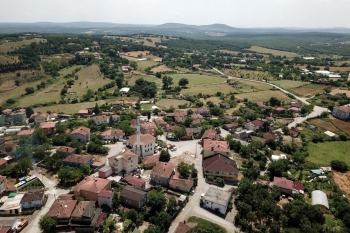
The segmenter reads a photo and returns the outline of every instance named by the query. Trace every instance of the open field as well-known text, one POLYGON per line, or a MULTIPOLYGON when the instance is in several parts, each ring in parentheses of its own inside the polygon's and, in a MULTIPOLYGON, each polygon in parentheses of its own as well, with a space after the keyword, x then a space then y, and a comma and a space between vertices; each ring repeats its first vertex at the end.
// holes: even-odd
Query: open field
POLYGON ((215 97, 206 98, 208 99, 201 98, 200 101, 204 102, 202 103, 207 103, 209 101, 213 102, 214 104, 218 104, 222 102, 222 100, 220 100, 220 98, 213 96, 215 97))
POLYGON ((309 82, 296 81, 290 80, 278 80, 276 81, 270 81, 270 83, 274 84, 284 89, 291 89, 303 86, 309 84, 309 82))
POLYGON ((347 97, 350 97, 350 90, 349 90, 335 89, 337 90, 333 90, 330 94, 332 95, 341 94, 345 93, 347 97))
MULTIPOLYGON (((253 71, 241 69, 237 68, 231 69, 224 69, 222 72, 227 75, 234 77, 241 78, 245 78, 262 81, 263 79, 274 80, 274 78, 268 74, 262 71, 253 71)), ((234 66, 242 66, 240 65, 234 64, 234 66)))
POLYGON ((350 150, 350 141, 332 141, 334 142, 314 143, 309 143, 308 145, 308 149, 309 155, 310 156, 306 157, 306 161, 308 161, 318 166, 330 166, 330 162, 333 160, 338 160, 343 161, 349 165, 350 163, 350 157, 348 156, 343 156, 346 155, 350 150))
POLYGON ((19 47, 26 45, 30 45, 33 42, 38 42, 36 43, 42 42, 46 42, 46 39, 39 38, 35 38, 33 39, 20 41, 12 42, 4 42, 0 44, 0 52, 4 52, 5 53, 9 51, 12 51, 19 47))
POLYGON ((331 121, 337 128, 346 133, 349 135, 350 135, 350 123, 348 122, 343 121, 338 119, 332 119, 331 121))
POLYGON ((310 123, 320 128, 322 128, 326 130, 328 130, 332 132, 335 132, 339 130, 330 122, 320 119, 314 119, 310 121, 310 123))
POLYGON ((310 95, 314 95, 318 93, 324 92, 325 85, 311 84, 305 86, 292 89, 290 90, 292 91, 299 95, 303 96, 310 95))
POLYGON ((229 85, 225 83, 221 83, 223 84, 207 84, 199 85, 192 87, 190 87, 181 91, 181 94, 186 95, 196 95, 200 93, 205 94, 213 95, 219 92, 227 94, 234 91, 234 89, 229 85))
POLYGON ((171 99, 162 99, 158 101, 157 100, 156 105, 162 108, 170 108, 172 105, 174 108, 178 108, 178 105, 182 105, 188 103, 189 103, 189 102, 185 100, 171 99))
POLYGON ((173 86, 177 86, 179 81, 181 78, 185 78, 188 79, 189 83, 187 86, 189 87, 193 87, 198 85, 215 84, 222 83, 226 83, 226 79, 218 76, 211 76, 196 74, 170 74, 169 76, 173 78, 173 86))
POLYGON ((62 104, 50 106, 35 108, 34 111, 44 113, 49 111, 59 113, 59 112, 63 112, 67 114, 73 114, 78 112, 79 110, 84 109, 95 106, 96 103, 98 103, 98 105, 101 105, 105 103, 112 103, 117 100, 117 98, 115 99, 101 100, 97 101, 85 102, 73 104, 62 104))
POLYGON ((271 49, 266 48, 257 46, 253 46, 247 51, 251 51, 259 53, 267 54, 271 54, 275 56, 286 56, 288 58, 298 57, 299 55, 297 53, 284 51, 277 50, 271 49))
POLYGON ((247 93, 235 94, 235 98, 242 100, 245 98, 246 98, 250 101, 254 102, 259 101, 268 101, 271 97, 275 97, 283 101, 290 101, 290 98, 280 91, 277 91, 270 90, 266 91, 262 91, 254 92, 247 93))
MULTIPOLYGON (((333 72, 338 71, 343 72, 350 71, 350 67, 329 67, 331 72, 332 70, 333 72)), ((324 70, 325 66, 315 66, 319 68, 319 70, 324 70)), ((302 66, 297 66, 301 69, 306 69, 306 65, 302 66)))
POLYGON ((138 58, 139 54, 140 55, 141 53, 142 57, 147 57, 145 56, 149 55, 150 51, 131 51, 133 52, 128 52, 124 54, 127 56, 138 58))
POLYGON ((10 64, 18 62, 19 60, 17 56, 8 56, 0 55, 0 64, 10 64))
POLYGON ((148 60, 144 61, 137 61, 138 68, 137 69, 143 72, 144 72, 147 67, 151 67, 156 65, 160 63, 157 62, 152 60, 148 60))
POLYGON ((332 170, 333 178, 335 182, 341 190, 346 195, 349 200, 350 196, 350 172, 347 172, 343 173, 332 170))
POLYGON ((157 72, 161 72, 172 71, 174 70, 164 65, 159 65, 161 66, 158 66, 152 69, 151 71, 155 73, 157 72))
POLYGON ((162 80, 154 76, 148 75, 146 76, 133 76, 129 79, 127 80, 129 85, 131 86, 135 85, 136 80, 143 78, 145 80, 151 82, 155 82, 157 85, 158 86, 162 84, 162 80))
POLYGON ((125 40, 129 40, 143 42, 145 46, 156 47, 156 44, 154 43, 161 43, 161 38, 159 37, 140 37, 135 36, 131 37, 121 37, 121 39, 125 40))

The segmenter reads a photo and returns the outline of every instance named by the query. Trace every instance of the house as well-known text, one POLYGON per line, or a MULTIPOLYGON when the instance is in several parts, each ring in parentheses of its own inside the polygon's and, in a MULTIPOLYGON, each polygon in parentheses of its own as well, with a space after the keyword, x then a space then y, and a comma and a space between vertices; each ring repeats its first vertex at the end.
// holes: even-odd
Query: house
POLYGON ((226 131, 231 131, 239 127, 238 123, 231 123, 229 124, 225 124, 223 125, 223 129, 228 130, 226 131))
POLYGON ((43 130, 43 133, 47 136, 51 135, 55 133, 55 130, 56 122, 41 122, 40 124, 40 128, 44 129, 43 130))
POLYGON ((25 130, 20 130, 17 134, 17 136, 30 136, 34 133, 34 129, 27 129, 25 130))
POLYGON ((285 154, 281 154, 279 155, 271 155, 271 160, 273 161, 277 161, 283 159, 287 159, 287 156, 285 154))
POLYGON ((311 194, 312 201, 312 205, 315 205, 320 206, 327 209, 327 210, 329 209, 329 205, 327 195, 323 192, 319 190, 313 190, 311 194))
POLYGON ((172 189, 187 193, 189 193, 193 186, 193 180, 185 179, 170 179, 169 184, 169 188, 173 188, 172 189))
POLYGON ((198 225, 198 223, 191 222, 187 222, 183 221, 185 222, 179 222, 176 232, 177 233, 186 233, 190 231, 190 230, 198 225))
POLYGON ((122 66, 121 68, 123 72, 129 72, 130 66, 122 66))
POLYGON ((229 143, 226 141, 220 141, 208 139, 204 139, 203 144, 203 156, 204 158, 215 154, 221 154, 225 156, 230 156, 230 150, 229 143))
POLYGON ((49 114, 38 114, 33 116, 35 125, 36 124, 39 124, 43 122, 47 122, 49 119, 49 114))
POLYGON ((20 110, 13 111, 10 115, 11 120, 15 123, 19 123, 26 122, 27 119, 25 109, 18 109, 20 110))
POLYGON ((2 169, 6 168, 7 164, 7 160, 3 159, 5 158, 0 158, 0 169, 2 169))
POLYGON ((199 107, 201 108, 197 108, 196 113, 201 115, 204 116, 210 116, 210 112, 209 108, 205 107, 199 107))
POLYGON ((146 187, 146 181, 140 178, 133 177, 133 176, 128 175, 124 177, 123 180, 130 185, 135 188, 140 189, 145 189, 146 187))
POLYGON ((11 217, 0 217, 0 232, 3 233, 11 233, 16 232, 16 227, 17 227, 19 223, 18 216, 15 216, 11 217))
POLYGON ((119 129, 110 129, 105 131, 100 134, 100 138, 104 140, 114 140, 119 141, 123 140, 123 139, 125 135, 124 131, 119 129))
POLYGON ((140 124, 140 130, 142 134, 149 134, 155 137, 156 135, 156 131, 157 127, 155 123, 153 122, 149 122, 147 121, 140 124))
POLYGON ((113 108, 123 107, 124 105, 124 101, 117 101, 112 104, 113 108))
POLYGON ((104 166, 98 170, 98 177, 101 178, 106 178, 112 175, 113 173, 113 169, 109 166, 104 166))
POLYGON ((300 108, 294 107, 290 107, 289 110, 293 111, 292 112, 298 113, 302 110, 300 108))
POLYGON ((72 213, 77 203, 77 201, 75 200, 62 200, 59 198, 57 198, 53 203, 51 207, 47 213, 45 214, 47 215, 55 220, 56 220, 58 226, 63 225, 68 225, 70 221, 72 213))
POLYGON ((157 117, 159 118, 155 118, 154 121, 156 125, 157 126, 162 127, 164 129, 167 127, 168 123, 164 121, 165 120, 161 117, 157 117))
POLYGON ((192 128, 186 128, 185 131, 185 136, 184 136, 180 139, 185 140, 192 140, 194 137, 194 129, 192 128))
POLYGON ((96 202, 94 201, 80 201, 76 206, 73 211, 71 215, 70 223, 69 224, 72 229, 77 231, 78 232, 94 232, 95 230, 95 225, 97 222, 99 218, 102 213, 102 209, 96 207, 96 202))
POLYGON ((86 127, 82 126, 74 130, 70 133, 72 138, 72 140, 77 141, 82 143, 86 143, 90 141, 90 129, 86 127))
POLYGON ((114 192, 110 190, 102 190, 98 195, 98 203, 99 207, 102 207, 102 205, 106 205, 112 209, 113 198, 114 196, 114 192))
POLYGON ((221 102, 223 103, 219 103, 219 107, 225 109, 229 109, 231 107, 229 103, 221 102))
POLYGON ((131 135, 127 141, 127 146, 132 149, 132 151, 142 157, 143 157, 155 154, 154 153, 155 145, 155 137, 149 134, 140 134, 140 148, 137 148, 137 135, 131 135), (139 152, 137 151, 140 150, 139 152))
POLYGON ((268 140, 272 140, 276 142, 280 141, 279 140, 279 137, 277 135, 269 133, 264 133, 263 136, 264 139, 268 140))
POLYGON ((231 120, 229 121, 234 122, 239 118, 237 116, 227 115, 223 117, 225 118, 223 119, 231 120))
POLYGON ((119 121, 120 117, 119 115, 115 114, 114 114, 110 116, 110 118, 113 123, 119 121))
POLYGON ((103 190, 111 190, 111 182, 110 180, 97 178, 91 176, 87 176, 89 177, 84 178, 81 182, 76 185, 73 190, 74 191, 74 195, 77 199, 77 197, 82 197, 86 200, 98 201, 98 194, 103 190))
POLYGON ((142 161, 142 162, 144 165, 144 169, 152 169, 159 161, 159 157, 161 156, 157 155, 151 155, 153 156, 148 156, 143 158, 142 161))
POLYGON ((248 138, 250 134, 254 132, 253 130, 244 130, 240 131, 234 132, 234 138, 240 139, 244 139, 248 138))
POLYGON ((205 176, 209 176, 220 177, 226 180, 231 181, 237 181, 239 170, 235 161, 220 154, 216 154, 209 157, 203 158, 203 173, 205 176))
POLYGON ((264 122, 263 120, 257 119, 253 121, 251 121, 245 124, 245 128, 249 130, 255 131, 260 129, 263 126, 264 122))
POLYGON ((7 180, 6 176, 0 176, 0 194, 2 194, 7 188, 7 180))
POLYGON ((337 118, 344 120, 349 120, 350 118, 350 104, 347 105, 339 106, 333 108, 332 115, 337 118))
POLYGON ((275 107, 277 108, 273 108, 272 113, 274 114, 281 115, 279 114, 284 114, 286 110, 284 108, 280 107, 275 107))
POLYGON ((142 207, 146 205, 147 201, 147 193, 143 191, 136 189, 135 188, 130 186, 126 186, 120 193, 120 198, 123 205, 129 206, 137 209, 141 209, 142 207))
POLYGON ((289 128, 288 133, 290 136, 295 138, 299 136, 299 132, 295 131, 291 129, 290 130, 289 128))
POLYGON ((204 117, 202 115, 198 114, 193 114, 191 115, 192 123, 195 124, 199 124, 203 122, 204 121, 204 117))
POLYGON ((112 169, 114 174, 118 174, 123 173, 129 174, 131 172, 136 170, 138 166, 138 156, 130 150, 125 150, 125 151, 119 154, 108 158, 108 161, 109 165, 112 169))
POLYGON ((229 203, 231 199, 231 192, 217 189, 218 188, 209 187, 208 191, 205 194, 202 198, 202 202, 204 206, 204 207, 217 211, 221 214, 226 214, 227 208, 229 203))
POLYGON ((7 199, 0 208, 0 212, 7 214, 20 214, 22 211, 22 206, 21 201, 24 195, 25 194, 13 193, 9 195, 7 199))
POLYGON ((37 208, 42 206, 43 205, 44 197, 44 189, 39 189, 41 190, 31 190, 24 194, 24 195, 21 200, 22 208, 24 209, 33 208, 37 208))
POLYGON ((170 180, 175 173, 175 167, 173 164, 169 163, 162 162, 158 162, 153 168, 151 172, 150 177, 152 182, 158 185, 166 186, 168 185, 170 180))
POLYGON ((110 120, 110 117, 105 115, 100 115, 102 116, 96 116, 92 118, 92 119, 95 124, 96 125, 109 124, 110 120))
POLYGON ((281 192, 287 194, 291 195, 293 193, 304 193, 304 186, 298 182, 296 181, 288 180, 287 178, 283 177, 282 178, 278 177, 274 177, 273 182, 273 186, 275 186, 279 188, 281 192))
POLYGON ((80 109, 78 113, 79 117, 84 118, 88 117, 89 115, 89 110, 87 109, 82 109, 81 111, 80 109))
POLYGON ((266 139, 255 136, 249 135, 250 139, 253 141, 259 142, 263 144, 264 146, 266 142, 266 139))
POLYGON ((56 153, 63 157, 64 158, 70 155, 75 154, 76 150, 77 149, 70 147, 66 146, 63 146, 59 147, 56 151, 56 153))
POLYGON ((220 140, 220 135, 216 132, 217 131, 213 129, 210 129, 206 130, 203 134, 201 138, 202 140, 202 147, 203 145, 204 139, 219 140, 220 140))
POLYGON ((72 154, 68 156, 61 162, 63 162, 63 166, 79 167, 84 164, 88 165, 90 167, 92 164, 94 160, 92 155, 73 154, 72 154))

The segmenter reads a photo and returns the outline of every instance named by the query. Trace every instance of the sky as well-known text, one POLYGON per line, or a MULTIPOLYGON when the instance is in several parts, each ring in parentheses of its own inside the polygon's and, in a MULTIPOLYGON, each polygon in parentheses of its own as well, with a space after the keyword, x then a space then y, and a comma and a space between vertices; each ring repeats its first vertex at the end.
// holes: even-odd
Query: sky
POLYGON ((198 25, 206 25, 216 23, 226 24, 233 27, 243 27, 247 28, 258 27, 306 27, 310 28, 325 27, 346 27, 350 28, 350 0, 0 0, 0 22, 76 22, 80 21, 103 22, 107 22, 127 24, 150 24, 157 25, 165 23, 180 23, 198 25))

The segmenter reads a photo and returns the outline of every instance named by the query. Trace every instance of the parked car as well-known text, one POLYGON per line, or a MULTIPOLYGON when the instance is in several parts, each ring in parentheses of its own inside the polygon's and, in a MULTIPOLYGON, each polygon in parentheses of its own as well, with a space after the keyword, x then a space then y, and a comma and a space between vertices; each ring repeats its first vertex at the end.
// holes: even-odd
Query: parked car
POLYGON ((20 223, 16 228, 16 231, 17 233, 23 230, 28 224, 29 223, 28 220, 24 219, 22 219, 20 223))

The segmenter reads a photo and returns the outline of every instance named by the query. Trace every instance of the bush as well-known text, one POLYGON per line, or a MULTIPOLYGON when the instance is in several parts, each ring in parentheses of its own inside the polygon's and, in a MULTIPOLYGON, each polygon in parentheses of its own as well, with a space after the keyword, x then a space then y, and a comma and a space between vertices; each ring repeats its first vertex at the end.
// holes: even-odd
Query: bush
POLYGON ((332 169, 336 170, 337 171, 344 172, 348 171, 348 167, 346 163, 342 161, 337 160, 333 160, 332 162, 331 160, 331 165, 332 169))

